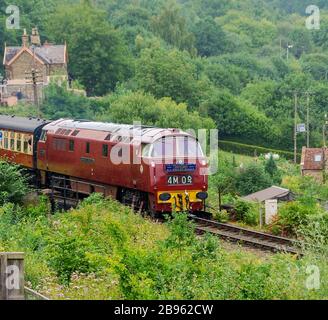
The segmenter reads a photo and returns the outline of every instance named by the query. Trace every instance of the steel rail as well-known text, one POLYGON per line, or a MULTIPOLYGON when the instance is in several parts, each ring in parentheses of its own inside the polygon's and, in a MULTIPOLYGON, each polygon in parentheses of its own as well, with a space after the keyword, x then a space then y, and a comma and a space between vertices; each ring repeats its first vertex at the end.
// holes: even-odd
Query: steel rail
POLYGON ((294 254, 301 255, 301 251, 297 248, 298 244, 297 240, 276 236, 270 234, 248 229, 241 227, 235 225, 217 222, 213 220, 202 218, 192 214, 188 217, 196 223, 196 231, 201 234, 207 233, 207 232, 218 236, 224 239, 240 243, 246 245, 258 248, 264 250, 269 250, 275 252, 282 252, 294 254))

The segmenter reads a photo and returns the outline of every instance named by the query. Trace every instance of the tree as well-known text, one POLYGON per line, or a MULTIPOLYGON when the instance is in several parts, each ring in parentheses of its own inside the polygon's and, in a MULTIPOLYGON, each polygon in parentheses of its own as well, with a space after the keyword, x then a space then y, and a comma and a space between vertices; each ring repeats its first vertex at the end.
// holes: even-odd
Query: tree
POLYGON ((184 50, 184 49, 193 52, 195 39, 193 34, 189 32, 186 20, 182 14, 180 8, 175 1, 169 1, 162 9, 158 16, 153 17, 151 25, 154 33, 158 35, 168 43, 174 46, 179 49, 184 50))
POLYGON ((279 139, 279 131, 272 121, 247 102, 241 99, 237 99, 225 90, 216 90, 201 104, 200 108, 201 112, 208 115, 215 121, 221 137, 237 138, 240 141, 255 143, 266 145, 270 145, 279 139))
POLYGON ((196 69, 188 54, 175 50, 166 50, 162 48, 155 47, 155 48, 144 49, 136 63, 136 68, 135 81, 138 88, 143 90, 152 94, 157 98, 170 97, 178 102, 189 102, 192 104, 195 100, 195 96, 199 95, 196 79, 196 69))
POLYGON ((226 36, 222 28, 217 24, 215 22, 212 18, 208 17, 203 20, 201 20, 197 23, 196 23, 194 28, 194 32, 196 39, 196 46, 199 55, 204 56, 214 56, 224 52, 225 48, 226 36))
POLYGON ((277 174, 278 168, 272 154, 271 154, 268 160, 266 161, 265 166, 265 170, 272 178, 277 174))
POLYGON ((205 129, 211 129, 215 127, 214 123, 210 118, 202 117, 196 112, 189 112, 186 105, 182 103, 178 104, 170 98, 164 98, 157 100, 154 96, 140 92, 134 92, 128 91, 119 93, 108 98, 108 102, 110 106, 106 111, 98 115, 99 120, 131 124, 135 121, 141 121, 143 125, 159 126, 157 127, 170 128, 191 129, 196 130, 204 128, 205 129))
POLYGON ((243 196, 250 194, 269 187, 272 185, 272 180, 270 176, 266 173, 262 165, 254 163, 251 163, 241 170, 241 171, 237 177, 236 182, 236 186, 239 193, 243 196))
POLYGON ((219 199, 219 209, 221 212, 222 200, 222 196, 230 192, 235 191, 235 185, 236 173, 235 169, 234 164, 229 164, 228 162, 224 161, 219 164, 219 169, 217 173, 213 176, 210 177, 210 180, 216 189, 218 193, 219 199))
POLYGON ((46 98, 41 107, 41 110, 47 119, 53 119, 68 118, 83 119, 92 119, 94 115, 91 108, 91 101, 84 97, 73 93, 68 91, 65 87, 58 86, 52 83, 45 91, 45 96, 46 98))
POLYGON ((124 44, 120 32, 112 27, 107 18, 106 12, 84 3, 76 5, 66 5, 58 6, 55 11, 49 18, 47 26, 47 33, 51 35, 51 39, 59 43, 67 41, 70 60, 69 66, 74 78, 78 79, 86 88, 88 95, 103 95, 114 89, 118 81, 123 81, 130 75, 129 54, 127 48, 124 44))

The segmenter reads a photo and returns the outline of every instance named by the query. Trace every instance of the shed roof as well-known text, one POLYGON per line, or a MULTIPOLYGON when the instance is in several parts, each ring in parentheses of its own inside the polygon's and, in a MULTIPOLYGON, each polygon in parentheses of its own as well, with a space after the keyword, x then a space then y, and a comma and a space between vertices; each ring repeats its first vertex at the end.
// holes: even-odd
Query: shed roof
POLYGON ((283 188, 275 186, 273 186, 268 188, 249 195, 248 195, 242 198, 246 200, 258 202, 262 202, 267 200, 278 199, 282 198, 286 196, 290 193, 290 190, 283 188))
POLYGON ((35 130, 39 127, 47 123, 47 121, 42 119, 30 118, 21 117, 4 115, 0 115, 0 129, 11 130, 23 132, 27 132, 34 133, 35 130))

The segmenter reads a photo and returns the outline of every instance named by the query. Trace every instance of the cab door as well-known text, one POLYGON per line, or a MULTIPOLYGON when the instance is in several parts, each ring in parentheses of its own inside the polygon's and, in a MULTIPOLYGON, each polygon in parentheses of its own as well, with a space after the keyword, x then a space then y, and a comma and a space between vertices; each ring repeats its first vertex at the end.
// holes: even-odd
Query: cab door
POLYGON ((37 166, 39 170, 43 170, 47 171, 48 169, 48 153, 47 146, 48 148, 47 137, 47 131, 45 130, 43 130, 41 134, 41 136, 38 142, 37 151, 37 166))

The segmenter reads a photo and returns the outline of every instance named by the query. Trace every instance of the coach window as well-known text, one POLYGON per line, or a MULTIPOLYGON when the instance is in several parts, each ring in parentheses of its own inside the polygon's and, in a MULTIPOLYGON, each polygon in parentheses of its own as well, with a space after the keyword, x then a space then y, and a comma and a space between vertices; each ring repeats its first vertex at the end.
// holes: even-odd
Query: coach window
POLYGON ((21 152, 21 134, 17 134, 16 148, 17 152, 21 152))
POLYGON ((25 138, 23 145, 23 151, 24 153, 28 153, 28 142, 25 138))
POLYGON ((74 152, 75 147, 75 143, 74 140, 69 140, 69 150, 70 152, 74 152))
POLYGON ((90 152, 90 142, 86 142, 86 153, 89 154, 90 152))
POLYGON ((4 149, 8 149, 9 146, 8 141, 8 133, 6 130, 4 133, 5 138, 4 139, 4 149))
POLYGON ((13 152, 15 149, 15 134, 16 133, 12 132, 10 134, 10 148, 13 152))
POLYGON ((102 156, 104 157, 108 157, 108 145, 104 144, 103 143, 102 152, 102 156))

